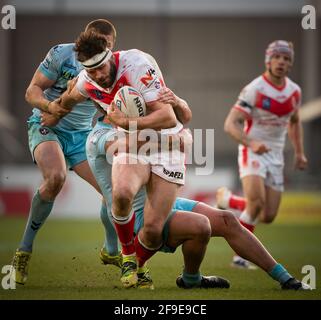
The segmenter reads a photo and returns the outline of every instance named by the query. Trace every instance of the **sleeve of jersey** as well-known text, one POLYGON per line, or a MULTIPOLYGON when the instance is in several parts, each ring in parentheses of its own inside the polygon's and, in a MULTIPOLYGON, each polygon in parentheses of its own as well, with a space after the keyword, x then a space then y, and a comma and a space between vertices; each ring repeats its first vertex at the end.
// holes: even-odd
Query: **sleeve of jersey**
POLYGON ((158 99, 158 95, 160 91, 165 85, 160 74, 158 70, 153 67, 153 66, 148 64, 144 64, 137 67, 130 73, 131 80, 133 87, 140 91, 144 99, 147 103, 158 99))
POLYGON ((49 79, 55 81, 59 76, 61 60, 60 55, 61 55, 61 51, 59 50, 59 46, 54 46, 56 47, 51 48, 47 54, 44 60, 40 63, 39 70, 42 74, 43 74, 49 79))
POLYGON ((85 97, 85 98, 89 98, 89 95, 86 89, 88 86, 88 84, 85 75, 85 70, 82 70, 79 74, 77 80, 76 87, 81 95, 85 97))
POLYGON ((247 114, 247 116, 250 116, 252 112, 255 101, 255 90, 253 90, 251 86, 248 85, 242 90, 236 102, 233 107, 234 108, 238 110, 247 114))

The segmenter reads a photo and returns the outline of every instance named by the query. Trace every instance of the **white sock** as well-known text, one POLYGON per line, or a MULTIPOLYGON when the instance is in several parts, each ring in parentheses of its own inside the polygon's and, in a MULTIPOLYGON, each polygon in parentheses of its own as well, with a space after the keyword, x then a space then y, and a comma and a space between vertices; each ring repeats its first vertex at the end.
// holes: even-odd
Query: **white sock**
POLYGON ((244 210, 241 214, 239 218, 239 220, 249 225, 253 225, 252 226, 258 225, 257 224, 259 220, 259 217, 258 217, 254 219, 244 210))

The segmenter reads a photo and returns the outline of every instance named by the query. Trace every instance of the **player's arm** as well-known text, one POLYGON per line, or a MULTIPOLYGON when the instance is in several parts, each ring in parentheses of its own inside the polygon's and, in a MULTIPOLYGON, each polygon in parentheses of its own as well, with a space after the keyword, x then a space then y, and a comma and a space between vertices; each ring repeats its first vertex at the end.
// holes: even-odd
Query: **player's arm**
POLYGON ((114 134, 110 136, 108 140, 105 143, 105 147, 106 155, 110 157, 120 153, 126 153, 139 154, 140 148, 147 144, 148 144, 148 148, 144 150, 144 154, 156 152, 157 153, 166 150, 173 150, 179 148, 180 152, 184 152, 184 138, 177 134, 171 135, 166 136, 167 141, 164 141, 164 137, 158 131, 156 135, 154 130, 145 129, 143 132, 139 130, 130 132, 120 131, 114 128, 114 134))
POLYGON ((269 151, 269 149, 264 143, 249 138, 247 134, 243 131, 244 123, 248 116, 246 112, 242 111, 236 107, 232 108, 227 117, 224 124, 224 131, 230 135, 234 140, 243 145, 250 148, 253 152, 258 154, 262 154, 269 151))
POLYGON ((129 129, 129 122, 137 122, 137 130, 150 129, 158 130, 175 127, 177 124, 177 120, 173 109, 170 104, 166 104, 158 101, 146 102, 146 108, 150 113, 144 117, 132 118, 128 118, 116 107, 114 103, 112 103, 110 110, 108 113, 108 119, 115 125, 127 130, 129 129))
POLYGON ((300 122, 299 112, 297 109, 294 114, 291 116, 290 121, 288 127, 288 132, 289 138, 294 148, 295 156, 295 167, 301 170, 305 169, 307 165, 307 160, 304 152, 303 139, 303 129, 301 121, 300 122))
MULTIPOLYGON (((48 78, 38 69, 35 73, 26 91, 25 98, 28 103, 32 106, 42 111, 41 116, 41 121, 42 125, 50 126, 54 126, 58 123, 60 118, 51 111, 56 109, 60 109, 59 105, 56 105, 56 101, 51 101, 47 99, 44 95, 44 91, 52 86, 56 82, 48 78)), ((66 114, 66 111, 62 110, 62 114, 66 114)))
POLYGON ((146 103, 146 109, 150 112, 147 116, 143 117, 137 118, 137 126, 140 130, 148 128, 158 130, 170 128, 177 126, 177 119, 173 110, 170 104, 163 103, 158 101, 152 101, 146 103))
POLYGON ((164 88, 160 91, 158 101, 163 103, 167 103, 172 105, 174 111, 177 118, 182 124, 186 124, 191 121, 192 117, 192 112, 188 105, 186 101, 175 95, 173 91, 172 91, 168 88, 164 88))
POLYGON ((69 111, 70 112, 75 105, 84 101, 87 99, 80 91, 78 88, 78 87, 77 83, 73 83, 73 86, 68 88, 62 95, 59 100, 59 103, 61 107, 69 111))
POLYGON ((57 124, 61 118, 62 118, 66 115, 72 110, 73 106, 87 99, 83 96, 79 92, 75 85, 72 89, 68 89, 64 92, 62 96, 55 100, 50 103, 49 108, 50 113, 42 113, 41 118, 41 124, 44 126, 51 126, 57 124))
MULTIPOLYGON (((68 111, 62 109, 56 101, 51 101, 46 98, 43 92, 54 85, 59 77, 62 63, 63 59, 61 54, 64 47, 59 45, 50 49, 45 58, 40 64, 31 81, 26 91, 25 97, 27 102, 34 107, 35 107, 44 112, 57 116, 65 115, 68 111)), ((47 117, 52 118, 52 115, 47 117)))
POLYGON ((40 109, 40 110, 45 112, 49 112, 49 108, 48 107, 51 102, 44 96, 44 91, 52 86, 55 82, 55 80, 52 80, 46 77, 43 73, 38 70, 34 73, 34 74, 32 79, 26 91, 25 96, 25 100, 33 107, 40 109))
POLYGON ((245 146, 249 146, 250 142, 248 136, 244 133, 243 129, 244 127, 244 123, 246 119, 246 114, 245 114, 237 109, 233 108, 232 108, 229 113, 225 121, 224 126, 224 131, 230 135, 233 139, 239 143, 244 145, 245 146))

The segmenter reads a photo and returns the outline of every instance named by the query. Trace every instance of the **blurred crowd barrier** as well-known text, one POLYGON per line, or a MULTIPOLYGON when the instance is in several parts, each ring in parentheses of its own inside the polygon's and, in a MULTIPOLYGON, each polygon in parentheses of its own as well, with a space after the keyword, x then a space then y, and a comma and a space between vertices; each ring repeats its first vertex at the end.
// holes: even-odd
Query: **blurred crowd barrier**
MULTIPOLYGON (((13 216, 27 216, 33 195, 41 183, 42 178, 40 173, 36 166, 3 166, 0 170, 0 215, 13 216)), ((100 205, 100 196, 89 184, 85 182, 74 173, 69 172, 65 183, 62 190, 55 201, 52 217, 85 218, 92 218, 99 217, 100 205)), ((193 169, 187 169, 186 184, 180 191, 179 195, 211 204, 215 204, 215 193, 217 188, 223 185, 233 188, 235 181, 235 174, 231 171, 227 169, 220 169, 214 170, 214 174, 206 176, 196 176, 193 169)))

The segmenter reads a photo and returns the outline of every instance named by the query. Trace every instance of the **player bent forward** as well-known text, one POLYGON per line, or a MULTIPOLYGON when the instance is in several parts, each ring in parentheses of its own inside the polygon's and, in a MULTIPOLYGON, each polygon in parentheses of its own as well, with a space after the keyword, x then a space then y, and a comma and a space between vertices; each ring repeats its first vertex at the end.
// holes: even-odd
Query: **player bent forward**
MULTIPOLYGON (((141 164, 130 165, 117 162, 113 167, 113 196, 112 209, 115 225, 119 239, 122 245, 123 261, 121 280, 125 287, 135 286, 137 280, 136 270, 138 265, 142 264, 154 254, 162 245, 161 233, 166 219, 172 207, 179 186, 184 184, 184 157, 179 157, 179 162, 171 165, 169 160, 162 157, 161 162, 155 163, 151 167, 141 164), (134 239, 133 230, 135 216, 131 210, 133 198, 144 184, 149 195, 145 204, 145 216, 144 227, 140 235, 134 239), (172 177, 165 174, 169 171, 176 171, 182 173, 177 177, 172 177), (153 173, 149 179, 150 169, 153 173)), ((172 106, 158 100, 158 95, 165 86, 164 81, 158 67, 153 65, 149 59, 143 52, 136 50, 130 50, 113 53, 106 48, 106 39, 92 32, 80 34, 80 36, 76 41, 76 49, 78 58, 86 69, 80 74, 76 85, 71 91, 64 94, 61 100, 61 105, 68 109, 76 103, 88 98, 94 101, 107 111, 118 89, 124 85, 132 86, 141 93, 145 100, 148 112, 147 116, 135 119, 138 129, 152 128, 154 129, 173 128, 174 132, 181 131, 182 125, 177 120, 172 106)), ((110 119, 116 125, 128 130, 128 119, 116 108, 112 108, 106 120, 110 119)))

